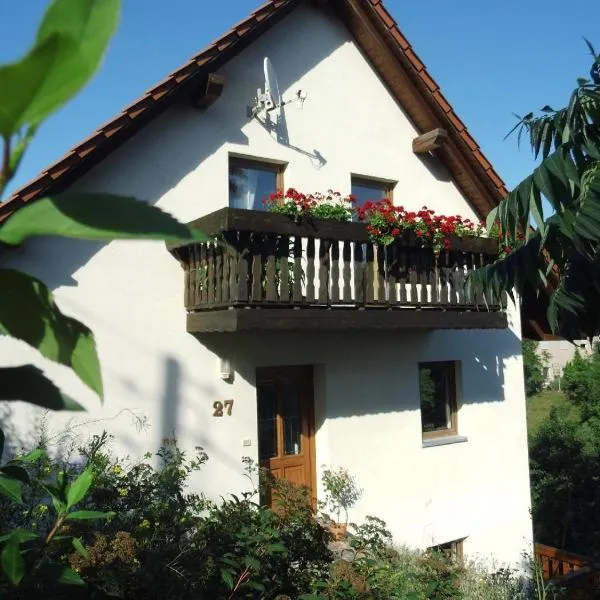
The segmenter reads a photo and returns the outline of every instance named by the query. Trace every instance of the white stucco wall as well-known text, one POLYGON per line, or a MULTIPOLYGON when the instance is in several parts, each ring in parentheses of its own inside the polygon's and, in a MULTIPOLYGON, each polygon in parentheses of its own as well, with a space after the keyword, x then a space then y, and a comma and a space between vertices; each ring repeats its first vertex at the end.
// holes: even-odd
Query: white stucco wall
MULTIPOLYGON (((32 241, 2 260, 41 277, 54 290, 63 310, 84 320, 96 333, 104 375, 106 398, 104 406, 64 368, 39 361, 27 346, 0 339, 0 360, 4 365, 33 360, 91 411, 77 421, 95 421, 79 429, 82 435, 106 428, 115 436, 115 447, 136 457, 158 447, 162 438, 175 433, 184 449, 203 445, 211 459, 196 485, 212 496, 247 488, 240 460, 243 455, 257 456, 255 373, 257 365, 317 364, 317 465, 348 466, 366 492, 351 516, 355 521, 370 513, 385 519, 398 541, 421 547, 466 537, 465 552, 515 564, 531 543, 526 427, 518 315, 511 309, 511 328, 504 331, 451 331, 416 334, 394 333, 223 335, 198 340, 185 332, 181 269, 160 242, 114 242, 107 245, 48 239, 32 241), (468 442, 433 448, 422 448, 418 389, 417 362, 428 360, 461 360, 462 367, 458 433, 468 437, 468 442), (218 355, 231 359, 236 374, 231 384, 218 378, 218 355), (214 400, 235 399, 232 417, 212 418, 214 400), (131 415, 147 418, 147 427, 137 430, 131 415)), ((285 184, 309 192, 331 188, 349 193, 351 173, 398 181, 394 192, 395 202, 418 210, 424 203, 441 213, 476 217, 439 163, 426 164, 411 152, 411 139, 418 134, 354 44, 343 25, 306 6, 295 11, 222 70, 227 80, 223 96, 203 114, 182 104, 167 111, 80 181, 79 188, 135 195, 175 214, 180 220, 191 220, 228 204, 227 164, 229 152, 286 162, 285 184), (256 122, 247 122, 245 107, 262 81, 262 57, 268 54, 276 65, 283 94, 302 88, 309 94, 303 109, 286 106, 287 145, 256 122)), ((22 432, 31 427, 34 409, 11 403, 0 412, 22 432)), ((51 415, 50 428, 59 432, 73 415, 51 415)))

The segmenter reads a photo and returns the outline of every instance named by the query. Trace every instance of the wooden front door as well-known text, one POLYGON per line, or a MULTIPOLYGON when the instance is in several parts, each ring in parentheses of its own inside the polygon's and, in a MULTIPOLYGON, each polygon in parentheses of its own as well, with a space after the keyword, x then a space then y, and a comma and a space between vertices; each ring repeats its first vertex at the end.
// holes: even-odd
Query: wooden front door
MULTIPOLYGON (((310 366, 274 367, 257 369, 258 452, 261 466, 268 469, 274 477, 286 479, 295 484, 307 486, 311 491, 311 497, 314 497, 315 483, 313 372, 310 366)), ((261 499, 267 504, 272 504, 270 494, 261 499)))

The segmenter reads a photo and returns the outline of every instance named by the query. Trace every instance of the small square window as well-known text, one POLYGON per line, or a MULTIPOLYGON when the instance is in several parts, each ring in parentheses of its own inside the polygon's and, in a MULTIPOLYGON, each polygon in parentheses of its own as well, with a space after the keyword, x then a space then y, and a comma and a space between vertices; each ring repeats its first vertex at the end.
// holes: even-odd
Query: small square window
POLYGON ((457 435, 457 410, 456 387, 456 367, 454 362, 419 363, 419 376, 420 404, 423 439, 457 435))
POLYGON ((445 555, 453 561, 458 563, 462 562, 463 558, 463 539, 432 546, 428 550, 441 553, 445 555))
POLYGON ((243 158, 229 157, 229 207, 236 208, 258 210, 265 210, 264 200, 275 191, 283 189, 283 175, 284 165, 243 158))
POLYGON ((392 198, 394 184, 385 181, 374 179, 352 176, 351 181, 351 193, 355 196, 357 201, 355 205, 357 208, 363 206, 368 200, 377 201, 386 198, 392 198))

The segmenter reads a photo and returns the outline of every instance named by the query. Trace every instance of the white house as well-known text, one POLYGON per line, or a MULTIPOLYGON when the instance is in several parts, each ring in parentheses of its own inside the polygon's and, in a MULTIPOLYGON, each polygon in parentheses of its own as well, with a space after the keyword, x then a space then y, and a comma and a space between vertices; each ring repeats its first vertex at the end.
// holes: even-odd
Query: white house
MULTIPOLYGON (((362 223, 296 224, 284 217, 225 210, 229 207, 261 209, 260 199, 280 186, 310 192, 331 189, 364 197, 391 194, 395 202, 415 211, 426 205, 440 213, 482 219, 507 190, 379 0, 312 1, 270 0, 80 144, 0 207, 0 221, 47 192, 74 189, 136 196, 214 234, 221 232, 239 253, 228 254, 210 245, 167 249, 163 243, 118 241, 106 244, 38 238, 0 256, 0 262, 31 272, 48 283, 64 311, 84 321, 96 334, 103 371, 106 398, 103 406, 67 369, 43 361, 21 343, 0 339, 0 359, 3 365, 33 362, 90 410, 76 422, 86 422, 81 434, 106 429, 115 436, 117 451, 136 456, 157 448, 165 436, 175 435, 184 449, 202 446, 211 458, 195 485, 212 497, 248 488, 241 460, 246 455, 321 495, 322 465, 347 467, 365 493, 351 515, 353 521, 372 514, 385 520, 397 541, 416 547, 461 543, 467 556, 493 557, 499 563, 517 564, 532 545, 520 312, 513 307, 475 308, 473 298, 457 295, 457 277, 483 257, 481 247, 456 245, 442 253, 440 269, 434 270, 432 251, 400 250, 405 270, 391 276, 382 266, 391 259, 367 240, 362 223), (276 67, 282 99, 294 99, 300 89, 307 97, 251 118, 247 108, 264 84, 263 63, 267 55, 276 67), (291 264, 281 260, 282 241, 292 244, 291 264), (420 389, 429 375, 433 393, 420 389), (147 423, 141 430, 134 425, 139 417, 147 423)), ((13 403, 3 407, 4 421, 26 433, 36 410, 13 403)), ((58 431, 74 415, 58 413, 50 416, 50 426, 58 431)))
POLYGON ((541 340, 537 348, 537 352, 543 362, 543 371, 544 381, 546 385, 550 385, 555 382, 560 387, 561 381, 566 365, 573 359, 577 350, 582 357, 589 357, 593 352, 594 345, 598 340, 594 339, 591 344, 589 340, 575 340, 572 342, 565 340, 541 340))

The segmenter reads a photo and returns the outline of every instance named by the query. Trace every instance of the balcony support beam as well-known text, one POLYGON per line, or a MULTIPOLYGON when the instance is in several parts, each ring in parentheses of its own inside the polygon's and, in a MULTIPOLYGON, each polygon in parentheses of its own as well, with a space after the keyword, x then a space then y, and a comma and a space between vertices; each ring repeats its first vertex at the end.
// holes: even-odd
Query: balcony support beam
POLYGON ((298 310, 275 308, 225 308, 220 310, 193 312, 187 314, 187 332, 194 334, 217 332, 226 332, 278 330, 326 331, 341 330, 425 330, 448 329, 503 329, 507 327, 507 318, 505 312, 450 310, 443 311, 432 309, 350 309, 336 308, 330 309, 308 308, 298 310))

